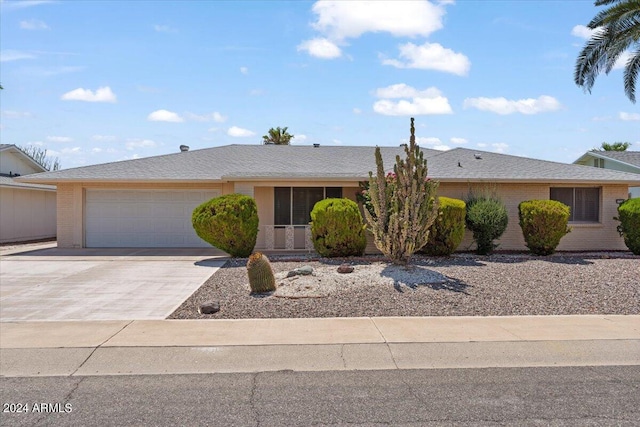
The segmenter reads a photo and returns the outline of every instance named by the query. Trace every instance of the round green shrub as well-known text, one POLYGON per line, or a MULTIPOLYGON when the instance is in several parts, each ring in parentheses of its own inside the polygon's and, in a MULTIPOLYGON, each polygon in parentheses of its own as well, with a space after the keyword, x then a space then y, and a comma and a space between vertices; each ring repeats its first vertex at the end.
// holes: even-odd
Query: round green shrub
POLYGON ((623 238, 626 245, 635 255, 640 255, 640 198, 632 198, 634 199, 629 199, 618 206, 618 219, 621 223, 618 227, 618 231, 623 238))
POLYGON ((356 202, 345 198, 329 198, 317 202, 311 212, 311 227, 312 239, 316 252, 325 257, 335 257, 358 256, 363 255, 366 245, 365 228, 361 213, 356 202))
POLYGON ((465 219, 467 228, 472 231, 474 240, 477 246, 477 254, 484 255, 491 253, 498 245, 492 242, 502 236, 508 224, 508 215, 506 207, 502 201, 492 197, 478 197, 467 200, 467 210, 465 219))
POLYGON ((463 240, 465 232, 466 203, 462 200, 444 197, 439 197, 439 203, 438 216, 431 228, 428 242, 421 250, 422 253, 434 256, 447 256, 452 254, 457 248, 463 240))
POLYGON ((540 255, 549 255, 553 253, 559 244, 562 237, 563 237, 571 231, 567 226, 570 215, 570 207, 558 201, 548 200, 531 200, 521 202, 518 207, 519 211, 519 222, 527 246, 533 254, 540 255))
POLYGON ((195 208, 192 215, 192 221, 193 227, 199 237, 213 246, 222 250, 234 257, 249 257, 256 243, 258 228, 258 221, 257 207, 254 199, 248 196, 239 194, 228 194, 210 200, 195 208))

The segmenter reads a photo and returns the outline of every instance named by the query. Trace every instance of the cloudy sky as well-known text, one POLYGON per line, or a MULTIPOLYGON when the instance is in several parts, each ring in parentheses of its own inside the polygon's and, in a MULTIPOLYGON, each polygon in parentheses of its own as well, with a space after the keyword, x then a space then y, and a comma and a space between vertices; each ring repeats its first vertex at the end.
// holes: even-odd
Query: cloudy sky
POLYGON ((640 151, 640 104, 633 104, 624 96, 621 67, 598 79, 591 94, 586 94, 572 82, 575 59, 590 33, 585 26, 598 10, 591 1, 398 1, 388 2, 326 1, 310 2, 246 1, 32 1, 2 0, 0 29, 1 143, 39 146, 60 159, 63 168, 177 152, 182 143, 194 149, 231 144, 257 144, 270 127, 288 126, 296 144, 395 146, 408 139, 409 117, 414 116, 420 145, 443 150, 464 147, 570 163, 602 142, 629 141, 640 151))

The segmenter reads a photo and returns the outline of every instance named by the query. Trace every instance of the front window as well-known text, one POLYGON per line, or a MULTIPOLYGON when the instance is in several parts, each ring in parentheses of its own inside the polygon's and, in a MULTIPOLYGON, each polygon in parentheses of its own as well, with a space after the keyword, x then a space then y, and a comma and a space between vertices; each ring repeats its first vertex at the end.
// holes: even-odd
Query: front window
POLYGON ((550 199, 561 202, 570 207, 570 217, 569 221, 576 222, 599 222, 600 192, 600 188, 564 187, 550 188, 550 199))
POLYGON ((316 203, 325 198, 342 198, 342 187, 274 187, 274 225, 308 225, 311 220, 310 215, 311 211, 316 203))

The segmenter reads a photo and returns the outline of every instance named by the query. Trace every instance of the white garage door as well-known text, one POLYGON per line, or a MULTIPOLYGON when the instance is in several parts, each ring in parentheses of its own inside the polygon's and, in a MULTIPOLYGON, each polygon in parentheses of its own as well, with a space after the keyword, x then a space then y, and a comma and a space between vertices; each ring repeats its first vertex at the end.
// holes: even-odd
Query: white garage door
POLYGON ((183 190, 152 191, 147 190, 87 190, 85 209, 85 247, 210 247, 210 245, 200 239, 192 228, 191 217, 194 208, 203 202, 220 195, 218 191, 212 190, 203 191, 183 190))

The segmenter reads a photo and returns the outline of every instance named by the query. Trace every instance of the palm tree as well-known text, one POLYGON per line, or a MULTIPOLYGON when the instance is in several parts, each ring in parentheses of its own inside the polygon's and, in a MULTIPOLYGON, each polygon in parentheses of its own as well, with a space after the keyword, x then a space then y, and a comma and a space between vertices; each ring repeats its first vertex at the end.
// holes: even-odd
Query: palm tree
POLYGON ((627 142, 617 142, 611 143, 603 142, 600 148, 593 150, 596 151, 626 151, 631 145, 631 143, 627 142))
POLYGON ((278 127, 276 128, 270 128, 267 135, 263 135, 263 144, 288 145, 289 145, 291 140, 295 137, 287 132, 288 127, 284 127, 282 128, 278 127))
POLYGON ((574 74, 574 80, 577 85, 590 92, 595 82, 596 77, 603 71, 607 74, 612 70, 617 61, 625 51, 631 50, 629 58, 626 63, 623 77, 625 94, 635 104, 636 83, 640 67, 640 0, 595 0, 595 6, 611 5, 610 7, 599 12, 588 24, 588 28, 595 30, 577 58, 574 74))

